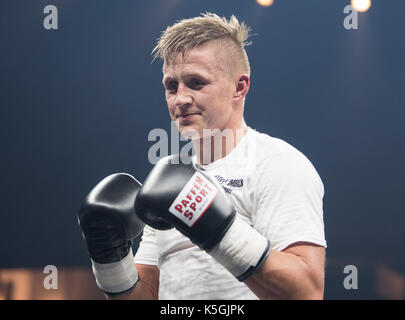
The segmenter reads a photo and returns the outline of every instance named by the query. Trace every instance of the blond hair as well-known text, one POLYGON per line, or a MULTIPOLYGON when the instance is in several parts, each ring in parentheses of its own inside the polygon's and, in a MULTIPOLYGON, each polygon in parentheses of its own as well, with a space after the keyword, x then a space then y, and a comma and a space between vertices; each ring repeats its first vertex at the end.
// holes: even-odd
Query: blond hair
POLYGON ((228 21, 225 17, 220 18, 217 14, 206 12, 200 16, 189 19, 185 19, 178 21, 173 25, 166 28, 158 39, 157 44, 152 52, 154 61, 157 57, 161 59, 170 66, 178 52, 182 54, 184 59, 185 52, 209 41, 220 40, 220 44, 225 46, 228 50, 227 54, 228 60, 232 66, 228 66, 229 72, 237 72, 241 71, 250 75, 250 67, 248 58, 244 47, 252 43, 247 41, 252 29, 243 22, 240 23, 233 14, 228 21))

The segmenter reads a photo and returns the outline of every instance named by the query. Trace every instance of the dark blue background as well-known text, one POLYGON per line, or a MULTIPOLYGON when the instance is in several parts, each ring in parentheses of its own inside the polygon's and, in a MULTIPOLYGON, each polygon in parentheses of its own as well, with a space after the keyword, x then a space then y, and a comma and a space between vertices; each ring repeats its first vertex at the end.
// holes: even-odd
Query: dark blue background
MULTIPOLYGON (((405 103, 405 40, 404 1, 374 1, 370 11, 359 15, 359 30, 346 30, 343 26, 345 1, 298 0, 276 1, 272 7, 262 8, 253 1, 219 1, 153 0, 149 1, 53 0, 43 1, 1 0, 0 5, 0 82, 1 178, 0 267, 42 267, 47 264, 70 266, 89 266, 89 259, 76 219, 81 201, 93 185, 107 175, 116 172, 129 172, 142 181, 152 167, 147 158, 148 149, 155 143, 147 140, 149 131, 154 128, 171 128, 161 81, 161 61, 152 63, 151 51, 160 32, 177 20, 209 11, 229 17, 233 13, 253 28, 252 46, 247 47, 252 69, 251 86, 244 114, 248 125, 268 134, 285 140, 306 154, 317 169, 325 185, 324 214, 329 258, 353 264, 354 257, 373 262, 404 260, 404 217, 405 103), (45 30, 43 9, 48 3, 58 7, 59 30, 45 30)), ((343 282, 342 268, 336 271, 338 281, 343 282)))

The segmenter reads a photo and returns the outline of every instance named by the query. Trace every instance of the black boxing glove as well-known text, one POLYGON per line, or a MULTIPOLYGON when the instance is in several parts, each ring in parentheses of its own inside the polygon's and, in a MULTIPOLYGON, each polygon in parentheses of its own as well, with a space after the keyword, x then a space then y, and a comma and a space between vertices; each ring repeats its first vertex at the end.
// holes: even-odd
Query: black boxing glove
POLYGON ((144 224, 134 212, 134 201, 141 185, 135 178, 128 174, 118 173, 106 177, 94 187, 85 199, 79 210, 78 221, 90 255, 93 269, 97 284, 102 291, 110 295, 115 295, 127 292, 134 288, 138 280, 138 275, 133 258, 132 247, 132 239, 142 232, 144 224))
POLYGON ((174 155, 163 158, 155 165, 138 193, 135 203, 135 211, 146 224, 151 217, 157 217, 178 230, 192 241, 211 255, 235 276, 239 281, 244 281, 258 269, 267 257, 270 249, 269 241, 250 226, 237 215, 235 209, 222 188, 217 182, 201 170, 197 169, 187 156, 174 155))

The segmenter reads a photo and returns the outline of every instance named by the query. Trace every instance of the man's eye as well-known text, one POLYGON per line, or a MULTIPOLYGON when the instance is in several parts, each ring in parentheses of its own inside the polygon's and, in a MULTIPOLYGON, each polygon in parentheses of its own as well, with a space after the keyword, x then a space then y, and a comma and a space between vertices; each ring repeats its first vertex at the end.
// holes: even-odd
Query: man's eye
POLYGON ((168 84, 166 88, 168 91, 176 91, 177 89, 177 83, 172 82, 168 84))
POLYGON ((199 88, 204 85, 204 83, 198 79, 194 79, 190 80, 190 86, 193 88, 199 88))

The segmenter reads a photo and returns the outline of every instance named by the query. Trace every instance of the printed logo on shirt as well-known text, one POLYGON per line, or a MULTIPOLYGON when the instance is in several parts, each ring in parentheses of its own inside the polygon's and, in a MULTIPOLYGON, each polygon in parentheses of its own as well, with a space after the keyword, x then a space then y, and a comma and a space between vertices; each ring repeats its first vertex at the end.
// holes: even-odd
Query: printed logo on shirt
POLYGON ((211 204, 215 197, 218 191, 216 187, 203 175, 196 171, 193 176, 185 186, 172 204, 169 209, 170 212, 181 220, 191 228, 205 212, 211 204))
POLYGON ((219 175, 214 176, 217 180, 223 187, 225 191, 226 192, 230 194, 234 190, 241 190, 244 184, 243 183, 243 179, 228 179, 223 177, 219 175))

